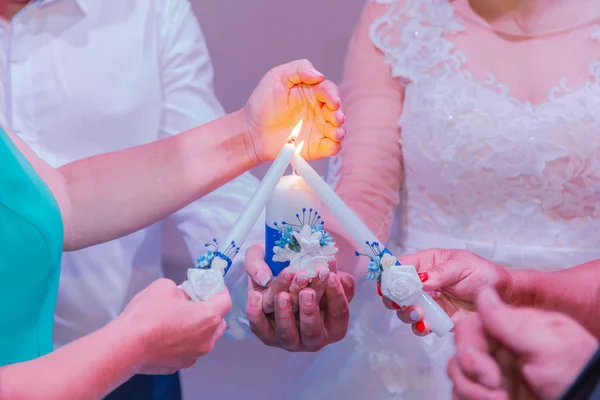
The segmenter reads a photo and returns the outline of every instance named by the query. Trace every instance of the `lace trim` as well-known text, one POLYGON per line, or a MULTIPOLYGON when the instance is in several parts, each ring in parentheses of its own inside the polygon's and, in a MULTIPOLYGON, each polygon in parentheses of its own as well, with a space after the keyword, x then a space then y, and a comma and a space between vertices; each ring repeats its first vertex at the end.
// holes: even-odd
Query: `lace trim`
MULTIPOLYGON (((466 30, 464 23, 448 0, 371 0, 372 3, 389 5, 385 14, 375 19, 370 28, 370 36, 374 45, 383 52, 390 67, 392 76, 413 83, 418 83, 423 80, 454 74, 459 74, 534 112, 544 102, 534 105, 527 101, 523 101, 511 96, 510 89, 496 79, 494 75, 489 72, 487 79, 477 82, 469 71, 461 68, 467 59, 446 36, 455 35, 466 30)), ((547 102, 550 102, 575 90, 566 86, 566 78, 548 90, 547 102)), ((589 69, 592 79, 580 86, 578 90, 588 90, 590 85, 600 85, 600 62, 591 62, 589 69)), ((600 43, 600 25, 592 31, 590 37, 600 43)))
POLYGON ((326 181, 333 190, 337 189, 341 176, 342 158, 339 154, 329 159, 328 166, 328 170, 326 178, 326 181))
POLYGON ((407 79, 415 83, 425 78, 447 74, 451 72, 458 72, 465 59, 464 55, 456 49, 453 43, 446 39, 442 35, 453 35, 465 30, 464 24, 455 15, 453 6, 445 0, 424 0, 390 1, 374 0, 378 3, 390 5, 385 14, 375 19, 370 28, 370 36, 373 44, 385 54, 387 63, 391 68, 392 76, 407 79))

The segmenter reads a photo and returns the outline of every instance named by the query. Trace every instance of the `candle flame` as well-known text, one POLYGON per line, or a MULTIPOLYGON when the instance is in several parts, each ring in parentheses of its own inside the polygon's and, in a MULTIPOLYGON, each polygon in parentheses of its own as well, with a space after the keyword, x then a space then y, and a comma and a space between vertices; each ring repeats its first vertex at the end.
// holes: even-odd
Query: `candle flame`
POLYGON ((302 149, 304 145, 304 141, 300 142, 296 148, 295 152, 297 153, 295 154, 300 154, 302 149))
POLYGON ((299 135, 300 134, 303 122, 302 118, 293 129, 288 139, 287 143, 294 144, 299 135))

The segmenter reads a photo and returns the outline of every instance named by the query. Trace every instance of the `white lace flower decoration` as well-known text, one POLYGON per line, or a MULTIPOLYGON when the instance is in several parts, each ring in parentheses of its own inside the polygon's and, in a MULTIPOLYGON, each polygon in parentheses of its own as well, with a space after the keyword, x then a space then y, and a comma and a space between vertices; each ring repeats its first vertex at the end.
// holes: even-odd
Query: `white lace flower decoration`
POLYGON ((223 272, 219 269, 202 269, 195 268, 191 269, 188 269, 187 280, 180 286, 190 298, 193 302, 202 301, 206 301, 216 294, 221 293, 225 287, 223 272))
POLYGON ((398 263, 398 262, 397 258, 392 255, 388 253, 386 253, 381 257, 381 261, 380 262, 382 270, 385 271, 387 270, 398 263))
POLYGON ((409 306, 417 303, 422 292, 422 284, 416 271, 413 266, 396 265, 382 272, 381 277, 381 289, 383 296, 391 300, 400 306, 409 306))

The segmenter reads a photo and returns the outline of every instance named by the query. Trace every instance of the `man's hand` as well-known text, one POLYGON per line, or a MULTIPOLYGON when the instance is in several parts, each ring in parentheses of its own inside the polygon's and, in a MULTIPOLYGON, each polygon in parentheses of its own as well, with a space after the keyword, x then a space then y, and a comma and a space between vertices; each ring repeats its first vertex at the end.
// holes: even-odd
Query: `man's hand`
MULTIPOLYGON (((423 283, 423 289, 428 292, 436 294, 434 298, 451 317, 456 324, 474 310, 474 304, 478 294, 484 287, 494 287, 503 294, 509 292, 511 285, 511 277, 509 272, 503 267, 484 259, 473 253, 462 250, 429 249, 412 255, 407 255, 398 259, 404 265, 414 265, 423 283)), ((384 303, 387 308, 397 311, 398 318, 405 323, 412 324, 414 333, 419 336, 428 335, 431 331, 428 323, 424 318, 424 311, 419 307, 407 307, 402 309, 390 301, 384 298, 384 303)))
POLYGON ((349 303, 354 295, 355 281, 349 273, 337 272, 333 264, 328 268, 322 268, 311 278, 306 272, 300 271, 296 273, 287 269, 281 272, 274 281, 268 265, 264 261, 264 247, 258 244, 248 249, 246 256, 246 269, 249 276, 249 287, 247 313, 251 329, 259 339, 269 346, 280 347, 289 351, 316 351, 345 337, 349 322, 349 303))
POLYGON ((484 289, 477 299, 478 314, 458 325, 455 331, 457 354, 449 363, 448 372, 455 385, 455 391, 460 399, 479 399, 483 398, 498 399, 515 398, 515 392, 521 394, 529 392, 538 399, 557 399, 565 392, 598 348, 598 342, 590 333, 573 320, 562 314, 526 308, 515 308, 505 305, 492 289, 484 289))

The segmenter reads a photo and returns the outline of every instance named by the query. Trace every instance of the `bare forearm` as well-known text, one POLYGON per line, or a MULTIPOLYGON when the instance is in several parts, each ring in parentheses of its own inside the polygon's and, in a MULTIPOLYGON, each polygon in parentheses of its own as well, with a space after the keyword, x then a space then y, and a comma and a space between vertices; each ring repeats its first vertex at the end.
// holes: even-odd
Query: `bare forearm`
POLYGON ((143 351, 139 342, 116 321, 102 329, 41 358, 0 368, 0 399, 54 400, 63 399, 84 400, 101 398, 132 376, 138 371, 143 351))
POLYGON ((549 272, 522 270, 511 270, 512 283, 510 291, 506 296, 506 300, 516 305, 549 309, 567 314, 578 321, 596 336, 600 338, 600 321, 596 316, 597 311, 600 307, 600 259, 572 268, 554 272, 549 272))
POLYGON ((69 196, 68 215, 65 222, 65 250, 73 250, 113 239, 140 229, 165 217, 229 181, 257 164, 247 132, 243 115, 238 112, 178 135, 146 145, 98 156, 68 164, 60 169, 65 181, 69 196))

